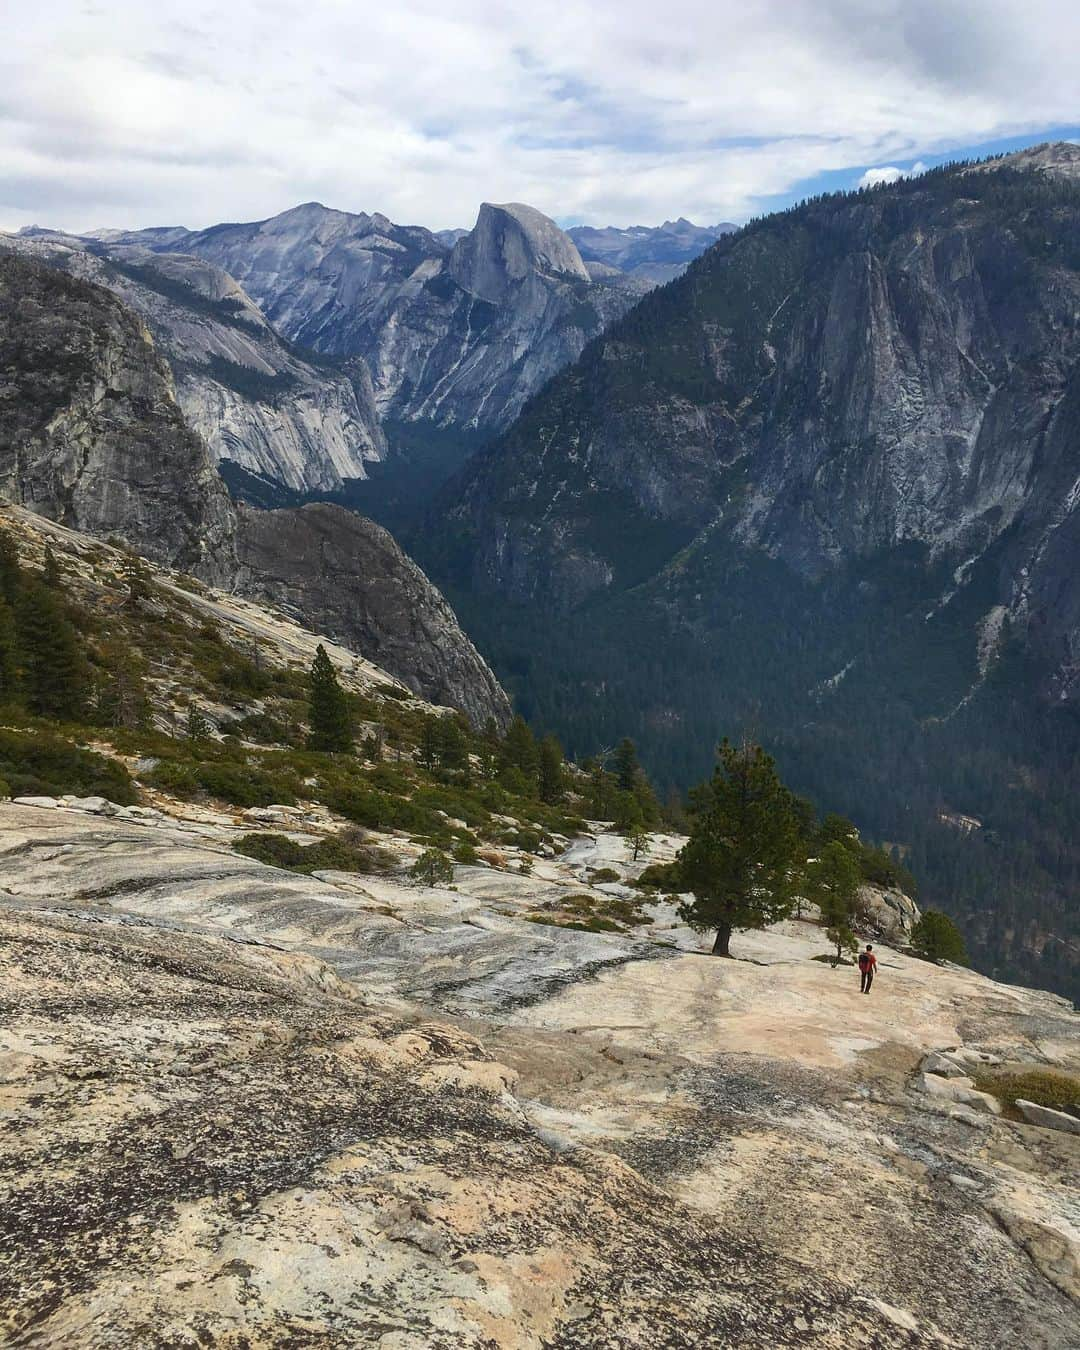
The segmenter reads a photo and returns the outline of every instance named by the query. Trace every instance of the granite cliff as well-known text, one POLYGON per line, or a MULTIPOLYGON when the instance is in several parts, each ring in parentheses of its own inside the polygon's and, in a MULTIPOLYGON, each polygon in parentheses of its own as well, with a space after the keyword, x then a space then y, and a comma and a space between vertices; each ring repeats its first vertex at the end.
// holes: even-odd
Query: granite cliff
POLYGON ((413 547, 458 603, 500 671, 528 671, 519 693, 582 750, 607 742, 615 726, 633 728, 656 770, 680 782, 704 772, 716 729, 749 726, 772 741, 802 789, 860 820, 871 834, 912 848, 936 896, 981 931, 987 967, 1031 974, 1051 961, 1060 988, 1076 990, 1075 839, 1063 804, 1075 790, 1080 599, 1076 570, 1080 465, 1080 148, 1059 144, 976 166, 953 166, 886 187, 817 199, 731 234, 601 335, 528 406, 514 427, 466 466, 413 547), (469 602, 472 592, 501 595, 519 617, 484 630, 488 600, 469 602), (969 813, 985 828, 960 845, 940 813, 969 813), (576 697, 548 696, 551 681, 570 682, 576 697), (543 641, 534 641, 537 610, 550 616, 543 641), (611 720, 591 695, 603 688, 611 720))
POLYGON ((188 425, 205 440, 216 463, 229 465, 299 493, 331 492, 366 475, 366 466, 385 454, 385 441, 374 405, 370 377, 362 358, 317 365, 288 346, 234 279, 214 265, 192 256, 119 245, 112 247, 42 230, 0 238, 0 246, 41 260, 114 291, 146 323, 173 373, 178 403, 188 425))
POLYGON ((158 353, 148 327, 111 292, 36 260, 0 251, 0 490, 8 499, 83 533, 120 539, 147 558, 222 586, 288 599, 314 626, 325 620, 349 643, 377 643, 383 664, 417 690, 461 708, 478 721, 505 722, 510 712, 507 699, 436 588, 378 527, 337 507, 277 513, 263 521, 234 508, 203 441, 187 424, 177 400, 170 369, 158 353), (283 587, 283 549, 295 574, 283 587), (359 551, 348 558, 345 539, 359 551))
POLYGON ((106 242, 194 254, 233 275, 284 337, 325 354, 364 357, 371 371, 377 408, 383 417, 491 430, 506 426, 547 379, 579 354, 586 343, 648 288, 621 273, 592 278, 572 240, 539 211, 519 204, 481 206, 474 229, 449 242, 420 227, 396 225, 380 214, 351 214, 308 203, 260 223, 219 225, 203 231, 109 232, 106 242))

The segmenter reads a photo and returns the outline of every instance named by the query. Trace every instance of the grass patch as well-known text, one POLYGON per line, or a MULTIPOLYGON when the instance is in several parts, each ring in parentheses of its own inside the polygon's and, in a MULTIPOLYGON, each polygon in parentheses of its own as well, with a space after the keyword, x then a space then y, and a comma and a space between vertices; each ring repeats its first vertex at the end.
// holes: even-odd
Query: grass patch
POLYGON ((1004 1112, 1010 1119, 1019 1120, 1023 1118, 1016 1106, 1017 1099, 1031 1101, 1038 1105, 1073 1114, 1080 1114, 1080 1077, 1057 1070, 1038 1068, 1027 1070, 997 1070, 988 1068, 979 1071, 973 1079, 979 1090, 994 1096, 1003 1104, 1004 1112))

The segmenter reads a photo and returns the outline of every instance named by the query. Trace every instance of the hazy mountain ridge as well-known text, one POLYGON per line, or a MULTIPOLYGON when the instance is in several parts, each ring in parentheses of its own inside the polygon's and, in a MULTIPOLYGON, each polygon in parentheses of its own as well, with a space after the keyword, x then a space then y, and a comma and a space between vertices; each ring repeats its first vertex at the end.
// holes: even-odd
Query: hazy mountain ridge
POLYGON ((662 285, 680 275, 691 262, 725 234, 732 233, 739 228, 728 221, 714 226, 696 226, 684 217, 655 226, 606 227, 574 226, 567 230, 586 263, 593 262, 610 265, 643 282, 662 285))

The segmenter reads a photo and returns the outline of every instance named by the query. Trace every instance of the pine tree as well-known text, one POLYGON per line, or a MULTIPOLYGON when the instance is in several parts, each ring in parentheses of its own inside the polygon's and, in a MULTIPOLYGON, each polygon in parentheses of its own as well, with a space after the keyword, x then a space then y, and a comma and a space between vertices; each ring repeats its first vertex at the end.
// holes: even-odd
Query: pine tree
POLYGON ((417 756, 422 766, 432 772, 437 768, 440 761, 442 739, 441 734, 441 718, 433 714, 424 716, 417 749, 417 756))
POLYGON ((640 805, 635 795, 631 792, 620 790, 615 793, 613 821, 617 832, 629 835, 632 831, 643 827, 643 819, 640 805))
POLYGON ((42 578, 44 584, 54 590, 62 589, 62 572, 60 564, 50 544, 46 543, 44 554, 42 578))
POLYGON ((332 663, 323 646, 319 644, 311 667, 308 715, 310 729, 307 742, 310 749, 334 752, 351 750, 352 746, 352 725, 346 696, 339 683, 332 663))
POLYGON ((944 913, 928 908, 922 914, 912 931, 911 946, 916 953, 930 960, 936 961, 947 960, 964 966, 969 963, 962 935, 953 922, 944 913))
POLYGON ((563 750, 556 736, 548 735, 541 741, 539 749, 539 792, 541 801, 550 804, 556 804, 564 798, 566 788, 563 750))
POLYGON ((191 702, 189 706, 186 728, 186 735, 189 740, 195 742, 209 738, 212 731, 211 723, 201 709, 195 702, 191 702))
POLYGON ((624 737, 620 742, 615 752, 614 761, 614 771, 619 791, 633 793, 637 788, 640 769, 635 743, 628 737, 624 737))
POLYGON ((823 923, 827 929, 829 938, 836 946, 835 964, 839 963, 844 950, 854 950, 857 944, 853 929, 858 893, 862 878, 857 858, 848 846, 836 838, 820 850, 819 856, 807 865, 803 889, 806 896, 819 906, 823 923))
POLYGON ((18 648, 14 613, 10 604, 0 594, 0 704, 15 702, 18 692, 18 648))
POLYGON ((22 575, 17 547, 13 538, 6 529, 0 528, 0 597, 10 605, 15 605, 21 587, 22 575))
POLYGON ((516 768, 528 779, 535 778, 538 769, 539 753, 534 734, 522 716, 516 715, 511 722, 501 747, 500 768, 507 767, 516 768))
POLYGON ((437 849, 428 849, 421 854, 410 870, 410 874, 425 885, 432 887, 439 885, 449 885, 453 879, 453 862, 445 853, 437 849))
POLYGON ((18 602, 16 618, 26 700, 30 710, 40 715, 70 721, 79 721, 85 712, 89 687, 89 672, 78 636, 57 594, 39 581, 23 584, 18 602))
POLYGON ((121 574, 127 589, 125 604, 135 608, 151 594, 151 579, 149 570, 144 560, 134 553, 124 553, 121 563, 121 574))
POLYGON ((731 932, 736 928, 761 928, 790 914, 800 867, 798 822, 790 794, 778 776, 772 759, 758 746, 747 744, 737 747, 725 740, 720 747, 716 769, 708 788, 695 795, 701 808, 692 826, 690 838, 678 856, 676 866, 680 888, 693 893, 694 899, 681 907, 680 914, 694 929, 716 932, 712 953, 728 957, 731 932))
POLYGON ((104 645, 100 652, 102 668, 98 684, 96 704, 96 720, 100 725, 135 729, 147 726, 150 719, 150 704, 144 677, 144 665, 138 654, 125 643, 111 642, 104 645))

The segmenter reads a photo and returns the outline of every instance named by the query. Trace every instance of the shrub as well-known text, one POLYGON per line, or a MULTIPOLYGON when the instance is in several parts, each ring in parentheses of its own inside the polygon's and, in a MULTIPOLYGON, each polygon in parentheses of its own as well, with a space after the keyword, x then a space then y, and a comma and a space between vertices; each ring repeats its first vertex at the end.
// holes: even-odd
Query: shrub
POLYGON ((297 783, 292 778, 268 773, 247 764, 233 761, 199 763, 196 770, 199 786, 209 794, 239 807, 266 806, 276 803, 289 804, 295 803, 297 783))
POLYGON ((409 871, 411 875, 425 885, 432 887, 439 885, 448 885, 453 879, 453 863, 447 855, 438 849, 426 849, 409 871))
POLYGON ((242 836, 232 846, 239 852, 273 866, 302 873, 327 870, 367 873, 388 870, 393 861, 384 851, 349 838, 343 834, 330 836, 308 845, 303 845, 280 834, 268 833, 255 833, 242 836))
POLYGON ((912 930, 911 945, 915 954, 932 961, 946 960, 965 965, 968 960, 962 936, 952 921, 940 911, 926 909, 912 930))
POLYGON ((77 747, 70 742, 45 731, 22 732, 0 729, 0 777, 7 785, 12 796, 35 795, 99 795, 119 804, 133 804, 137 799, 136 789, 124 765, 94 752, 77 747))
POLYGON ((620 875, 615 869, 604 867, 590 869, 590 879, 593 884, 603 884, 617 882, 620 880, 620 875))
POLYGON ((475 846, 467 841, 461 841, 454 845, 453 856, 458 863, 465 865, 477 865, 480 860, 475 846))
POLYGON ((1080 1077, 1055 1070, 1040 1068, 1018 1071, 987 1069, 975 1073, 976 1088, 999 1098, 1012 1118, 1021 1118, 1015 1104, 1018 1099, 1024 1099, 1049 1108, 1080 1115, 1080 1077))

